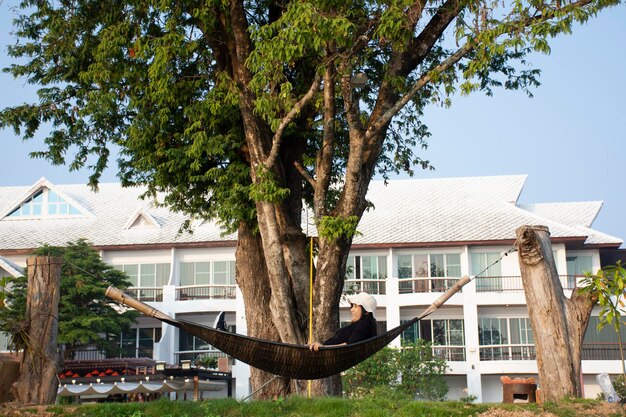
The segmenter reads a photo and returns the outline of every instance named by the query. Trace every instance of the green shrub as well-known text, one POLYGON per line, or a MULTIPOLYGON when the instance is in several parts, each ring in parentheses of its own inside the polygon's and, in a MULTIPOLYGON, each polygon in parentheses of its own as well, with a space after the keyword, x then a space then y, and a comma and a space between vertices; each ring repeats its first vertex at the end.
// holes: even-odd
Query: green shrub
POLYGON ((401 376, 401 382, 398 388, 408 394, 415 395, 417 399, 436 401, 440 401, 444 399, 449 389, 444 378, 445 372, 447 368, 446 360, 433 356, 431 344, 418 338, 417 342, 409 344, 400 351, 397 362, 401 376))
POLYGON ((429 400, 443 400, 448 392, 448 386, 444 379, 444 375, 447 368, 445 360, 433 356, 431 343, 419 340, 400 349, 386 347, 368 359, 348 370, 343 375, 342 380, 345 394, 352 398, 362 398, 372 394, 377 387, 383 386, 420 399, 429 400))

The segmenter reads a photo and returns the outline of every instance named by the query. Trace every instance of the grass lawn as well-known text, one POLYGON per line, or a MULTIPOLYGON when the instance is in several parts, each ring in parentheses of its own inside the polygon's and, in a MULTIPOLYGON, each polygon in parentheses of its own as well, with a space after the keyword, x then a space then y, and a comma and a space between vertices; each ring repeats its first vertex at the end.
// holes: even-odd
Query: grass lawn
POLYGON ((563 417, 590 416, 626 417, 626 407, 595 400, 574 400, 557 403, 535 404, 469 404, 451 401, 439 402, 412 401, 408 398, 396 395, 375 395, 360 399, 348 399, 332 397, 310 399, 296 396, 275 401, 259 401, 241 402, 231 399, 224 399, 195 402, 162 400, 144 403, 107 403, 76 405, 60 405, 29 407, 17 407, 11 404, 0 404, 0 417, 31 417, 35 416, 50 417, 82 416, 87 417, 284 417, 319 417, 407 417, 436 416, 529 417, 535 416, 548 417, 552 416, 563 417))

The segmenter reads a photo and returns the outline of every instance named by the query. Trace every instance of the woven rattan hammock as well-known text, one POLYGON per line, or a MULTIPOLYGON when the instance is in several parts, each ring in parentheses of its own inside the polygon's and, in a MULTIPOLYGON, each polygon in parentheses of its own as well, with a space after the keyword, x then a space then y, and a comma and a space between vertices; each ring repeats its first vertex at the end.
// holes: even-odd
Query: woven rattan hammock
POLYGON ((172 318, 152 307, 127 295, 112 286, 107 289, 106 296, 161 321, 177 327, 205 341, 225 353, 252 366, 274 374, 293 379, 309 380, 322 378, 337 374, 353 366, 369 357, 388 344, 410 326, 433 312, 470 280, 468 277, 463 277, 419 316, 383 334, 367 340, 347 345, 333 346, 326 346, 315 352, 303 345, 289 344, 254 338, 172 318))

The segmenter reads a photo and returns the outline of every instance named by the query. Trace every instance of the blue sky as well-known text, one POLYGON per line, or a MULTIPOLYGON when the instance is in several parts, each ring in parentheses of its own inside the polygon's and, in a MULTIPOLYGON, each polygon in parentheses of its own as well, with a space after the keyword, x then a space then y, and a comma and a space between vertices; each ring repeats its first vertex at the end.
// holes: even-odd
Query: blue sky
MULTIPOLYGON (((598 230, 626 240, 626 194, 624 177, 626 149, 626 134, 624 130, 626 90, 626 6, 621 5, 607 10, 584 25, 576 27, 573 34, 552 40, 550 56, 535 54, 529 60, 542 70, 541 86, 534 91, 534 98, 530 99, 524 93, 496 90, 492 98, 477 94, 466 97, 456 97, 451 108, 431 108, 426 112, 425 121, 432 133, 428 149, 421 154, 422 158, 430 160, 437 170, 431 172, 417 171, 417 178, 521 174, 528 174, 528 180, 520 199, 521 203, 561 202, 603 200, 604 205, 593 227, 598 230)), ((69 173, 67 167, 53 167, 47 161, 30 159, 28 153, 45 148, 41 138, 24 143, 7 129, 0 131, 0 186, 31 185, 43 175, 54 183, 86 183, 88 175, 86 171, 69 173)), ((21 104, 36 97, 34 88, 5 74, 0 74, 0 108, 21 104)), ((0 67, 9 66, 6 45, 12 41, 10 37, 13 0, 0 2, 0 67)), ((104 183, 116 181, 115 169, 108 169, 103 178, 104 183)))

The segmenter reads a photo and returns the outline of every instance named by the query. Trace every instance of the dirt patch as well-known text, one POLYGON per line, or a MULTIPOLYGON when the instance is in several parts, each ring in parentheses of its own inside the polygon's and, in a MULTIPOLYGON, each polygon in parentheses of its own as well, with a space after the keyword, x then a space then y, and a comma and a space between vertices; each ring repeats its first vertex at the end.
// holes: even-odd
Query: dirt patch
MULTIPOLYGON (((617 416, 626 416, 626 406, 615 403, 608 403, 596 403, 592 404, 586 403, 567 403, 562 406, 574 412, 576 416, 596 417, 617 416)), ((548 411, 544 411, 537 413, 527 410, 509 410, 497 408, 493 408, 483 413, 479 414, 479 417, 556 417, 556 415, 548 411)))

